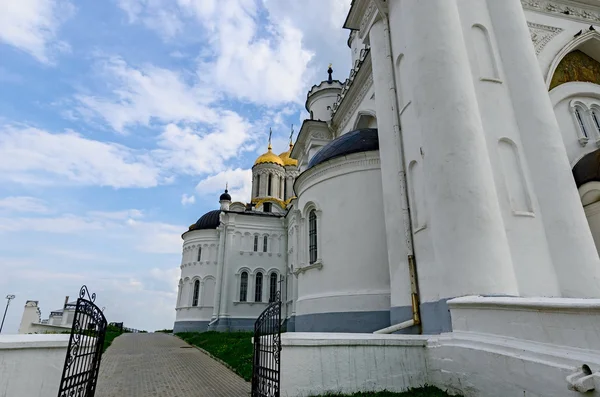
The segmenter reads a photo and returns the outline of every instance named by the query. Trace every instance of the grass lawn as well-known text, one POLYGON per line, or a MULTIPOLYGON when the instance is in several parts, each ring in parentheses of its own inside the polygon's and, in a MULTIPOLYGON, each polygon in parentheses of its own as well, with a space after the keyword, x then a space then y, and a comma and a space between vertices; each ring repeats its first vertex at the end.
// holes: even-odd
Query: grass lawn
POLYGON ((205 332, 203 333, 191 332, 179 333, 176 335, 190 344, 200 347, 231 366, 235 372, 247 381, 250 381, 252 377, 252 364, 253 346, 251 342, 253 332, 232 332, 228 333, 222 332, 205 332))
POLYGON ((387 392, 386 391, 382 392, 372 393, 366 392, 349 395, 333 394, 327 394, 320 396, 312 396, 315 397, 448 397, 448 394, 434 387, 426 387, 424 388, 414 389, 403 393, 387 392))
POLYGON ((122 334, 121 332, 117 331, 107 331, 105 335, 103 350, 104 353, 109 346, 110 346, 114 339, 122 334))

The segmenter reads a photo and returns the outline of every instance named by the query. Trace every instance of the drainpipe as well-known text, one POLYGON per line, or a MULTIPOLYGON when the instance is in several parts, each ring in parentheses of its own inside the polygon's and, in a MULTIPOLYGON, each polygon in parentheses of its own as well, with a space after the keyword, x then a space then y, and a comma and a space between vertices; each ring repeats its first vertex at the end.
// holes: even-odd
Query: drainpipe
POLYGON ((219 247, 221 247, 219 262, 220 266, 219 269, 218 278, 219 282, 217 286, 217 290, 215 296, 216 302, 215 300, 213 315, 213 320, 211 320, 208 326, 209 327, 216 323, 219 319, 220 308, 221 298, 222 286, 225 280, 223 280, 224 266, 225 251, 226 237, 226 232, 227 228, 226 224, 222 224, 222 229, 220 233, 220 242, 219 247))
MULTIPOLYGON (((417 325, 421 325, 419 303, 420 299, 419 292, 417 270, 414 253, 413 233, 410 212, 410 206, 408 200, 408 193, 405 160, 405 154, 399 115, 399 106, 397 98, 396 85, 394 69, 394 63, 391 50, 391 40, 389 20, 385 12, 385 8, 382 0, 373 0, 384 23, 384 37, 386 57, 389 59, 391 71, 389 86, 389 100, 396 106, 393 112, 393 126, 394 134, 399 137, 400 161, 400 179, 401 187, 400 198, 403 211, 402 215, 408 260, 409 273, 411 288, 412 319, 403 322, 374 332, 381 334, 391 333, 417 325)), ((422 333, 421 328, 418 333, 422 333)))

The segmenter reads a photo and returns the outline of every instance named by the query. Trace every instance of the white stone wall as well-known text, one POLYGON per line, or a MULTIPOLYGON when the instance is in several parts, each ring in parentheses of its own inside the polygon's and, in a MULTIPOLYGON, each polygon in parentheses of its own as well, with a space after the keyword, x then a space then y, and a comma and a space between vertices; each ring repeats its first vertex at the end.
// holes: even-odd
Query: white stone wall
POLYGON ((219 248, 219 239, 216 230, 197 230, 187 232, 184 237, 181 271, 181 276, 178 288, 178 296, 176 308, 176 321, 192 321, 197 320, 210 321, 213 311, 217 278, 217 268, 219 248), (197 279, 200 283, 197 306, 192 306, 193 300, 194 284, 197 279), (200 260, 198 260, 198 250, 202 248, 200 260))
POLYGON ((362 391, 404 391, 410 388, 430 385, 467 397, 506 397, 510 396, 551 397, 600 396, 600 331, 598 317, 600 310, 600 300, 547 298, 491 298, 472 296, 449 301, 455 331, 446 334, 425 336, 317 333, 288 333, 282 335, 281 376, 282 397, 302 397, 330 392, 352 393, 362 391), (583 379, 582 368, 585 364, 593 374, 583 379))
POLYGON ((389 310, 389 274, 381 192, 381 179, 378 151, 358 153, 335 159, 312 168, 300 177, 297 182, 298 200, 296 204, 297 244, 298 257, 293 270, 298 273, 296 315, 335 312, 371 311, 389 310), (308 239, 308 218, 311 208, 317 211, 318 258, 315 264, 309 264, 308 239))
POLYGON ((269 298, 269 277, 274 272, 278 275, 286 275, 286 243, 284 223, 283 218, 277 217, 258 216, 229 213, 223 220, 227 226, 227 246, 225 258, 224 280, 219 318, 245 319, 255 319, 267 307, 269 298), (240 302, 240 281, 241 275, 245 270, 249 275, 247 295, 247 302, 240 302), (255 284, 256 276, 259 272, 263 274, 263 282, 261 302, 255 302, 255 284), (254 236, 258 237, 257 251, 254 251, 254 236), (264 253, 264 237, 267 237, 267 249, 264 253))
POLYGON ((0 397, 55 397, 58 391, 70 335, 0 335, 0 397))

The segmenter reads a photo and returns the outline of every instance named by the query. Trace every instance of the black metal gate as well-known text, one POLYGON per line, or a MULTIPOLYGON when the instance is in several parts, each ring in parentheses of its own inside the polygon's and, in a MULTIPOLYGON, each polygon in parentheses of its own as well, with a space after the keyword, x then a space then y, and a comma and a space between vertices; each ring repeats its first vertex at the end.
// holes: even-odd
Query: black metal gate
MULTIPOLYGON (((106 319, 102 311, 94 302, 96 297, 95 292, 91 296, 85 284, 81 289, 77 300, 63 372, 59 390, 58 397, 94 397, 107 325, 106 319)), ((67 315, 66 310, 62 315, 67 315)))
POLYGON ((252 397, 280 397, 280 378, 281 326, 281 308, 282 304, 281 299, 280 292, 277 292, 275 300, 264 310, 255 323, 254 330, 254 346, 252 384, 252 397))

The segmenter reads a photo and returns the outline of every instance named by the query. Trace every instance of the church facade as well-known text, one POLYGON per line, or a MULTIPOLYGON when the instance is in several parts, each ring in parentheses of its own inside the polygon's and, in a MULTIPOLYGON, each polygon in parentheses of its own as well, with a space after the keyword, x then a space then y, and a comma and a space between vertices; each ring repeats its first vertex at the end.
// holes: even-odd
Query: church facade
POLYGON ((249 330, 260 313, 280 292, 288 331, 440 334, 454 330, 448 300, 465 296, 576 299, 600 299, 600 84, 600 34, 593 25, 600 22, 600 6, 589 0, 444 0, 408 1, 354 0, 345 23, 354 68, 344 83, 330 78, 310 88, 305 105, 309 115, 288 151, 277 155, 270 148, 257 159, 252 169, 252 195, 249 203, 233 202, 226 190, 219 198, 219 207, 201 216, 183 235, 183 253, 174 331, 249 330))

